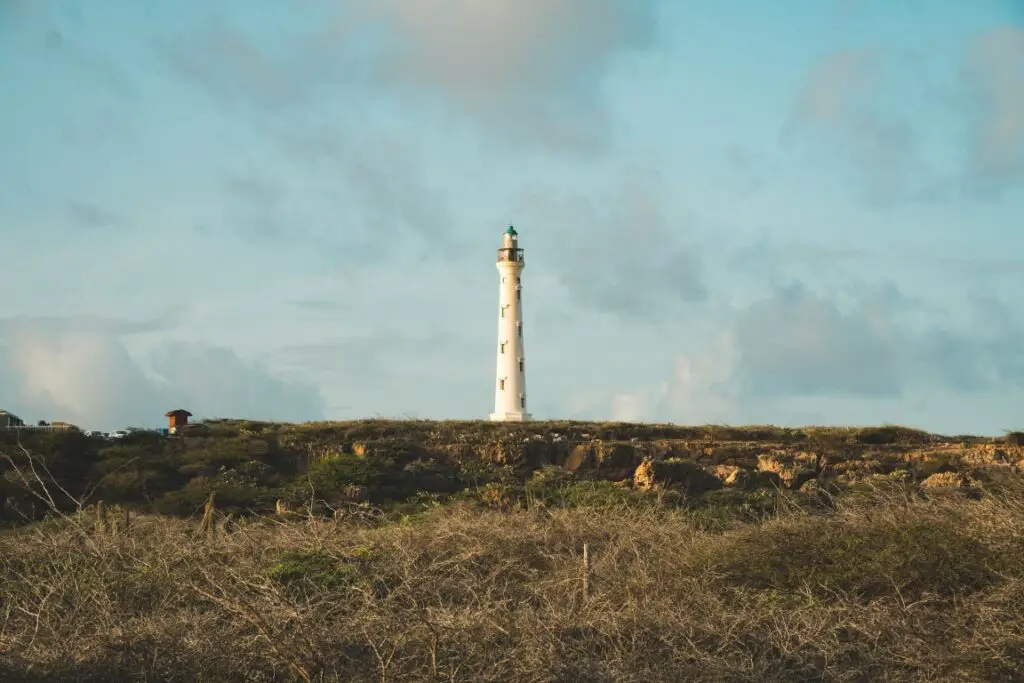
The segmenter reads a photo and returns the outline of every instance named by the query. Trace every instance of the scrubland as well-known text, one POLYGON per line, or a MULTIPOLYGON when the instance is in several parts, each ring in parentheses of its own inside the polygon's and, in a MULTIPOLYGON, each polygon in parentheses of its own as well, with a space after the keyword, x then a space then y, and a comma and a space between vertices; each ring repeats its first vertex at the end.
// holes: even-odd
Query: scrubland
POLYGON ((864 430, 783 430, 577 424, 458 428, 438 423, 361 423, 296 426, 215 423, 163 443, 142 435, 134 443, 97 445, 72 479, 73 442, 8 443, 4 477, 10 526, 0 537, 0 681, 1024 681, 1024 497, 1019 434, 996 438, 934 436, 893 427, 864 430))

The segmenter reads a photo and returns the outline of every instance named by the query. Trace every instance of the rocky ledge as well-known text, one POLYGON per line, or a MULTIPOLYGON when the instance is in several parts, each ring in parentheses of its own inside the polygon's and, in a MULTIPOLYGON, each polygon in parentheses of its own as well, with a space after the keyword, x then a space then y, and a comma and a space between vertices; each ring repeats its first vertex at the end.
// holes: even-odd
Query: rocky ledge
POLYGON ((811 427, 803 428, 703 426, 572 422, 496 423, 368 420, 352 422, 285 424, 219 420, 193 426, 182 435, 194 445, 206 440, 230 436, 248 442, 255 451, 284 449, 295 453, 302 468, 343 455, 360 458, 384 457, 400 466, 428 463, 461 467, 474 462, 501 466, 526 479, 539 470, 555 469, 567 475, 620 482, 645 491, 666 486, 696 493, 723 488, 753 489, 767 487, 806 490, 844 486, 879 478, 903 479, 929 487, 967 487, 1012 476, 1024 468, 1024 434, 1015 431, 1001 437, 943 436, 897 426, 858 428, 811 427))

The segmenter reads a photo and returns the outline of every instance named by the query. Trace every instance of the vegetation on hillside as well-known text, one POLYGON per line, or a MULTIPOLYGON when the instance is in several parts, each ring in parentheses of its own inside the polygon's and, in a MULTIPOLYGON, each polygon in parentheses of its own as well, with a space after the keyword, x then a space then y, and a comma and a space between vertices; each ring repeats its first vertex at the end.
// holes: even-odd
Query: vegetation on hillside
POLYGON ((61 494, 54 501, 65 513, 95 501, 130 506, 137 511, 179 516, 196 515, 214 491, 220 508, 237 515, 266 514, 281 509, 312 509, 323 516, 356 503, 405 512, 425 503, 487 496, 515 504, 532 495, 546 496, 543 483, 550 480, 639 482, 638 468, 646 462, 641 489, 664 484, 692 504, 704 493, 718 489, 799 488, 811 480, 832 491, 868 477, 902 471, 914 481, 952 470, 976 479, 1004 476, 1024 455, 1013 434, 999 440, 976 437, 945 438, 901 427, 852 429, 650 425, 555 422, 519 424, 374 420, 345 423, 283 424, 223 420, 195 425, 170 439, 155 432, 136 432, 115 441, 76 432, 0 431, 0 492, 5 503, 0 513, 8 524, 42 519, 49 507, 34 484, 16 473, 27 468, 61 494))

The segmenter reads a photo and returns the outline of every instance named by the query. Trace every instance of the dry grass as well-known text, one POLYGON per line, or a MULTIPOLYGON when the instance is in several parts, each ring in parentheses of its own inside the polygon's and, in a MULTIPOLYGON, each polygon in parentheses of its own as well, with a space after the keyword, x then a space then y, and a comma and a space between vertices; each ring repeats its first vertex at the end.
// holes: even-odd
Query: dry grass
POLYGON ((878 490, 840 500, 827 515, 783 502, 786 511, 764 523, 730 521, 713 531, 693 512, 630 506, 490 511, 466 504, 441 507, 398 524, 355 518, 282 522, 258 518, 221 526, 213 544, 194 521, 140 516, 129 533, 97 533, 88 511, 0 536, 0 681, 871 681, 1022 680, 1024 674, 1024 490, 1015 486, 974 500, 955 491, 928 494, 878 490), (587 543, 592 560, 590 595, 583 595, 582 544, 587 543))

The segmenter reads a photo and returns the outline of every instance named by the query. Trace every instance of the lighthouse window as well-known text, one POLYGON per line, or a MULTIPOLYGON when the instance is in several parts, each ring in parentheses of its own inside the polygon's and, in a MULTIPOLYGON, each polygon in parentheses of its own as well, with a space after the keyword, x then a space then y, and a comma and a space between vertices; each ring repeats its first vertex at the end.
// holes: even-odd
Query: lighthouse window
POLYGON ((499 379, 499 389, 504 391, 505 387, 505 380, 506 379, 503 378, 499 379))
POLYGON ((520 358, 519 361, 519 371, 522 372, 524 371, 524 359, 520 358))
POLYGON ((519 285, 521 285, 521 277, 519 276, 517 276, 516 280, 516 284, 519 285))
POLYGON ((519 337, 521 338, 522 336, 522 322, 517 322, 517 332, 519 337))
POLYGON ((521 300, 521 288, 518 288, 517 286, 516 292, 517 300, 521 300))
POLYGON ((525 409, 525 397, 524 395, 520 395, 520 400, 521 408, 525 409))
POLYGON ((501 342, 500 345, 500 353, 504 354, 505 352, 505 350, 506 342, 501 342))
POLYGON ((502 306, 500 312, 500 317, 503 318, 505 317, 505 314, 507 306, 502 306))

